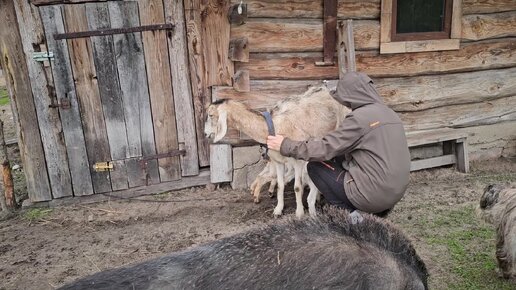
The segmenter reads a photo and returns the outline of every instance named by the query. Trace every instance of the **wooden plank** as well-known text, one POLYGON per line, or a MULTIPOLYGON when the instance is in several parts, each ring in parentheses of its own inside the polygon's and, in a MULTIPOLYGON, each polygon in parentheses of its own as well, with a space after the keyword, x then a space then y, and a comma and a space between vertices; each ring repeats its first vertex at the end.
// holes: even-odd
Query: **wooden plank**
POLYGON ((396 42, 382 43, 380 46, 380 51, 382 54, 397 53, 423 52, 435 51, 456 50, 460 49, 460 39, 442 39, 438 40, 430 40, 414 41, 396 42))
POLYGON ((506 122, 483 126, 479 126, 457 129, 469 133, 468 142, 468 157, 471 160, 478 160, 495 159, 501 156, 510 157, 516 156, 516 121, 506 122))
MULTIPOLYGON (((94 62, 97 74, 97 78, 108 138, 111 156, 111 160, 122 160, 129 157, 128 142, 128 134, 124 111, 124 104, 118 76, 114 45, 113 40, 113 36, 93 36, 91 39, 93 51, 94 62)), ((86 6, 86 13, 88 21, 88 26, 90 30, 104 29, 110 27, 109 12, 107 3, 88 3, 86 6)), ((111 183, 113 190, 119 190, 128 188, 127 174, 124 162, 119 162, 115 170, 110 172, 111 179, 111 183)))
POLYGON ((323 63, 333 63, 334 59, 336 44, 337 22, 337 0, 324 0, 323 9, 323 63))
MULTIPOLYGON (((192 89, 190 84, 187 49, 187 43, 183 0, 165 0, 165 15, 167 23, 175 23, 175 29, 168 38, 169 48, 169 56, 171 65, 172 85, 174 93, 174 99, 178 137, 179 142, 187 152, 180 157, 181 162, 182 176, 188 176, 197 175, 199 171, 196 130, 195 125, 192 89)), ((227 44, 229 50, 229 39, 227 44)))
POLYGON ((411 131, 432 129, 444 127, 458 128, 485 125, 508 121, 516 120, 516 96, 493 100, 489 102, 475 103, 471 103, 442 107, 421 111, 405 113, 398 113, 404 124, 406 130, 411 131))
MULTIPOLYGON (((357 64, 357 70, 365 73, 373 77, 390 77, 471 71, 475 71, 499 68, 505 68, 515 66, 516 62, 516 54, 513 53, 516 48, 516 42, 513 38, 464 44, 460 50, 380 55, 375 52, 357 52, 356 56, 357 64)), ((322 53, 275 53, 273 54, 251 54, 249 63, 235 63, 235 70, 245 69, 249 70, 251 79, 338 79, 338 67, 317 67, 312 64, 322 57, 322 53)))
POLYGON ((37 6, 40 5, 45 5, 64 4, 75 4, 79 3, 96 2, 115 1, 122 1, 120 0, 29 0, 30 3, 37 6))
POLYGON ((210 144, 210 158, 211 182, 213 183, 228 182, 232 181, 233 166, 232 165, 232 150, 231 145, 225 144, 210 144))
POLYGON ((463 14, 493 13, 516 10, 516 1, 512 0, 462 0, 463 4, 463 14))
POLYGON ((456 147, 457 164, 457 168, 460 172, 467 173, 469 172, 469 165, 468 144, 466 140, 465 140, 461 142, 457 142, 456 147))
MULTIPOLYGON (((143 39, 145 59, 151 104, 153 121, 156 143, 156 150, 158 154, 167 153, 178 148, 178 137, 174 106, 174 102, 167 43, 167 37, 166 32, 162 31, 142 32, 143 39)), ((139 6, 140 20, 142 25, 165 23, 163 3, 159 0, 139 0, 139 6)), ((176 156, 158 160, 160 177, 162 182, 167 181, 177 180, 181 178, 180 158, 176 156)))
POLYGON ((19 139, 19 147, 21 155, 29 199, 33 202, 43 201, 52 199, 49 179, 47 169, 45 165, 45 160, 42 142, 38 127, 38 123, 28 70, 17 19, 13 1, 9 0, 0 0, 0 19, 3 19, 0 23, 0 65, 2 68, 10 98, 14 117, 17 128, 19 139))
POLYGON ((452 7, 452 16, 451 23, 450 38, 454 39, 457 38, 461 38, 462 32, 462 0, 453 0, 452 7))
MULTIPOLYGON (((145 72, 145 64, 143 52, 143 45, 140 33, 128 33, 130 34, 116 35, 113 36, 115 54, 121 90, 121 94, 124 110, 125 121, 127 128, 128 152, 129 157, 133 157, 155 155, 156 151, 152 121, 152 116, 147 79, 145 72)), ((139 25, 138 7, 136 2, 123 2, 109 2, 109 9, 111 28, 134 27, 139 25)), ((126 163, 128 167, 129 181, 129 186, 140 186, 149 183, 155 183, 159 182, 159 175, 157 161, 147 163, 146 171, 140 166, 126 163), (149 174, 149 180, 138 178, 132 179, 131 176, 145 176, 149 174)))
POLYGON ((62 12, 60 6, 56 5, 54 6, 45 6, 40 8, 41 17, 44 25, 48 49, 53 52, 55 56, 52 65, 52 71, 57 99, 60 104, 69 102, 71 108, 59 108, 62 126, 72 181, 73 192, 75 196, 79 196, 93 194, 93 188, 85 142, 72 72, 69 53, 66 40, 55 41, 52 35, 65 32, 62 12))
POLYGON ((442 142, 446 141, 455 140, 466 138, 468 134, 462 131, 453 129, 445 128, 441 128, 441 129, 421 131, 413 131, 406 134, 408 146, 412 147, 429 144, 442 142))
POLYGON ((68 196, 73 194, 65 144, 61 134, 62 130, 61 122, 58 111, 48 106, 56 102, 53 90, 53 84, 50 80, 52 79, 49 68, 45 68, 42 63, 32 60, 32 54, 39 49, 39 45, 44 41, 44 34, 38 9, 34 6, 30 6, 28 2, 24 1, 17 1, 15 4, 20 32, 22 38, 23 50, 25 54, 29 76, 31 81, 31 86, 42 140, 51 188, 53 198, 68 196))
POLYGON ((190 80, 192 87, 193 102, 195 113, 196 130, 198 138, 197 142, 199 157, 199 163, 201 167, 209 165, 209 148, 207 138, 204 138, 204 120, 206 120, 205 112, 205 108, 210 102, 210 96, 211 94, 206 85, 206 76, 203 49, 203 40, 201 34, 201 21, 200 0, 185 0, 185 14, 187 31, 188 53, 190 68, 190 80))
MULTIPOLYGON (((323 51, 323 28, 320 20, 310 19, 255 19, 248 20, 245 24, 238 26, 233 26, 231 30, 231 38, 248 37, 249 45, 250 52, 298 52, 323 51)), ((357 49, 362 50, 378 49, 380 36, 379 32, 380 28, 379 21, 373 20, 354 21, 355 43, 357 49)))
POLYGON ((346 57, 347 62, 346 64, 349 72, 355 72, 356 70, 355 48, 354 36, 353 29, 353 24, 352 20, 347 20, 344 24, 342 28, 346 31, 344 40, 346 48, 346 57))
POLYGON ((426 159, 411 161, 410 170, 410 171, 414 171, 424 169, 442 166, 444 165, 455 164, 456 162, 456 156, 452 154, 451 155, 447 155, 430 158, 426 159))
POLYGON ((516 10, 502 13, 490 14, 467 15, 462 18, 462 38, 470 40, 479 40, 492 38, 511 37, 516 36, 516 10))
MULTIPOLYGON (((111 160, 106 128, 103 114, 100 108, 102 107, 97 82, 90 39, 71 39, 68 43, 76 91, 80 109, 81 117, 88 156, 94 192, 99 193, 111 191, 111 184, 109 178, 109 172, 96 172, 92 170, 94 163, 111 160)), ((85 6, 83 5, 64 5, 65 23, 66 32, 83 31, 88 29, 85 6)))
POLYGON ((230 6, 230 1, 210 0, 202 1, 201 11, 203 11, 203 16, 201 20, 202 27, 203 49, 204 59, 206 67, 206 86, 219 85, 231 85, 231 78, 234 73, 233 64, 228 56, 230 39, 235 37, 230 37, 230 25, 227 18, 227 12, 230 6))
POLYGON ((381 4, 381 13, 380 18, 381 16, 380 22, 381 20, 380 26, 381 24, 380 31, 380 42, 383 43, 389 42, 391 41, 392 23, 392 0, 383 0, 381 4))
POLYGON ((210 174, 209 170, 201 170, 198 176, 186 177, 181 180, 140 187, 132 188, 106 194, 101 194, 76 198, 65 198, 43 203, 41 204, 51 207, 60 207, 68 205, 95 203, 118 199, 133 199, 138 200, 136 197, 156 194, 198 186, 206 185, 210 183, 210 174))
MULTIPOLYGON (((323 18, 323 0, 251 0, 243 2, 247 5, 248 13, 248 17, 287 18, 323 18)), ((353 0, 338 0, 337 14, 339 18, 368 19, 377 19, 380 12, 380 0, 363 0, 359 1, 353 0)), ((239 4, 240 0, 232 0, 232 4, 239 4)))
POLYGON ((384 100, 390 107, 396 111, 401 112, 425 110, 431 108, 468 103, 486 102, 496 99, 510 96, 515 94, 516 90, 516 67, 503 69, 461 73, 411 77, 391 78, 375 78, 375 85, 384 100))

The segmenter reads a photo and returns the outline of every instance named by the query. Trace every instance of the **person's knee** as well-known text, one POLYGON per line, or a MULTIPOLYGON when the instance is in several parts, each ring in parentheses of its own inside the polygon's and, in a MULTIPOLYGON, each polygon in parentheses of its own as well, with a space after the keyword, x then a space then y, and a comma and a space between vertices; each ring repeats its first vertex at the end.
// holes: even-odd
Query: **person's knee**
POLYGON ((318 162, 313 162, 311 161, 307 163, 307 172, 309 176, 313 181, 313 179, 316 175, 317 170, 318 166, 318 162))

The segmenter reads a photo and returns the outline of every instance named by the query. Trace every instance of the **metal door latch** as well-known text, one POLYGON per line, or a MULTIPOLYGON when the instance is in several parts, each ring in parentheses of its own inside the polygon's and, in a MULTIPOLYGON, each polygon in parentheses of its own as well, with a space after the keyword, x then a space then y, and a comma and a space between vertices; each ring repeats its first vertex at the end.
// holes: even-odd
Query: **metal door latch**
POLYGON ((109 162, 98 162, 93 165, 93 167, 94 171, 99 172, 108 171, 112 171, 113 169, 113 163, 108 161, 109 162))
POLYGON ((33 52, 33 59, 36 61, 42 62, 52 60, 54 59, 54 55, 52 51, 48 52, 44 51, 40 52, 33 52))

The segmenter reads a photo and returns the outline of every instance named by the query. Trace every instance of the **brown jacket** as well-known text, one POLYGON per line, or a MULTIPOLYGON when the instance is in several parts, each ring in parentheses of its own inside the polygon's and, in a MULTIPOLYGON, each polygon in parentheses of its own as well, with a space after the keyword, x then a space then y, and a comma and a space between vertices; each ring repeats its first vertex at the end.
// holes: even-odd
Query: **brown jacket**
POLYGON ((353 112, 349 113, 339 127, 322 138, 303 141, 295 141, 285 138, 281 146, 281 154, 287 156, 310 161, 320 161, 329 160, 337 156, 345 156, 343 167, 347 170, 344 181, 345 192, 353 205, 360 210, 373 213, 379 212, 392 207, 401 199, 409 182, 410 162, 410 157, 403 125, 397 114, 385 105, 373 85, 372 81, 367 75, 355 72, 345 74, 343 79, 339 81, 334 98, 342 104, 351 108, 353 112))

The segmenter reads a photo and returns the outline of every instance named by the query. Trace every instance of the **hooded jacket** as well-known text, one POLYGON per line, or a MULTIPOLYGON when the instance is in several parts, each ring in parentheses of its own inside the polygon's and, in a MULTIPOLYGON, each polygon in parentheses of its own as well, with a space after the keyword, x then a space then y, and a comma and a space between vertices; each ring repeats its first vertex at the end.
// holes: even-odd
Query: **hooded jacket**
POLYGON ((280 150, 282 155, 288 156, 309 161, 320 161, 329 160, 337 156, 345 156, 343 166, 346 170, 343 187, 349 200, 357 209, 372 213, 380 212, 393 207, 402 197, 409 183, 410 161, 410 156, 403 125, 396 113, 385 105, 374 87, 371 79, 366 74, 355 72, 346 73, 338 83, 337 90, 333 97, 340 103, 351 108, 352 112, 348 114, 339 127, 322 138, 303 141, 295 141, 285 137, 280 150))

